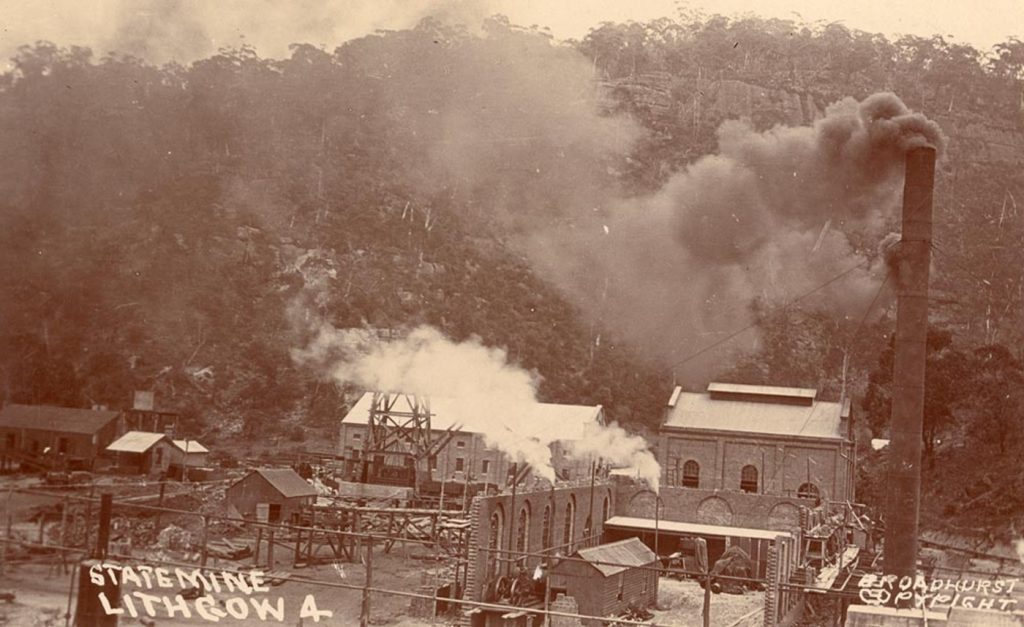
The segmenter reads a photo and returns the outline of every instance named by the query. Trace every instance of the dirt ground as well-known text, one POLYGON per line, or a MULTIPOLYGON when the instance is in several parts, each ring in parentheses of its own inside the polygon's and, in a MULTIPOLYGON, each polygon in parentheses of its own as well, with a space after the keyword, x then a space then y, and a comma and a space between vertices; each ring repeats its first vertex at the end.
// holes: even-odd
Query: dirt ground
MULTIPOLYGON (((662 578, 659 585, 658 600, 658 610, 654 611, 656 624, 672 625, 682 627, 701 627, 703 623, 702 613, 704 598, 704 591, 696 581, 687 580, 681 581, 666 578, 662 578)), ((741 595, 711 594, 710 624, 717 627, 727 627, 753 612, 752 624, 760 625, 762 621, 761 612, 764 606, 764 592, 748 592, 741 595)), ((749 624, 744 620, 743 625, 749 624)))

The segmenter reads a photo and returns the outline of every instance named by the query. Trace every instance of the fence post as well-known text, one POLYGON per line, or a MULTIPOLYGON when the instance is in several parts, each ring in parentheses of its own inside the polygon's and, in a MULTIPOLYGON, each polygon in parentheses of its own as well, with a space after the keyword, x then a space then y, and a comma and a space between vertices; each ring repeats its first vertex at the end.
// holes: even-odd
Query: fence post
POLYGON ((371 535, 364 539, 365 547, 365 559, 366 573, 362 599, 360 619, 360 627, 368 627, 370 618, 370 589, 372 585, 372 569, 373 539, 371 535))
MULTIPOLYGON (((60 538, 60 543, 61 547, 67 547, 69 534, 67 529, 68 525, 68 510, 70 503, 69 497, 66 494, 62 506, 62 514, 60 538)), ((67 559, 67 549, 61 548, 61 566, 62 574, 67 574, 68 570, 67 559)))
POLYGON ((253 559, 253 566, 258 568, 259 562, 260 551, 262 540, 262 527, 256 527, 256 537, 254 554, 253 559))
POLYGON ((267 551, 267 560, 268 564, 267 568, 268 572, 272 570, 274 566, 274 528, 270 527, 268 530, 267 551))
POLYGON ((710 613, 712 577, 710 568, 706 568, 706 576, 704 589, 703 610, 702 616, 703 620, 703 627, 710 627, 710 613))
POLYGON ((209 516, 205 515, 203 517, 202 544, 201 551, 201 567, 206 568, 208 557, 208 549, 207 545, 208 541, 209 516))
POLYGON ((9 558, 9 545, 12 539, 12 510, 13 488, 9 488, 5 508, 5 515, 6 523, 4 540, 2 551, 0 555, 0 575, 5 574, 6 565, 9 558))
POLYGON ((95 551, 95 557, 101 560, 105 559, 108 552, 112 512, 112 493, 101 493, 99 517, 97 541, 95 551))

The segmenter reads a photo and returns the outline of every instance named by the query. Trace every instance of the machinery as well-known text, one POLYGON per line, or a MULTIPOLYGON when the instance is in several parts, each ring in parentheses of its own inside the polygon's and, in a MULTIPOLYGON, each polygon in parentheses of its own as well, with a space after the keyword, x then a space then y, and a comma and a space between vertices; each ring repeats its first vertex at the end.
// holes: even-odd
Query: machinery
POLYGON ((697 574, 706 572, 708 567, 707 541, 703 538, 697 537, 684 537, 679 539, 678 549, 666 557, 660 557, 662 567, 667 570, 666 576, 681 580, 698 576, 697 574))
POLYGON ((429 460, 445 447, 459 430, 458 425, 453 425, 436 437, 431 425, 431 414, 428 399, 412 394, 401 394, 374 392, 361 459, 360 482, 413 487, 419 492, 422 484, 430 479, 429 460))

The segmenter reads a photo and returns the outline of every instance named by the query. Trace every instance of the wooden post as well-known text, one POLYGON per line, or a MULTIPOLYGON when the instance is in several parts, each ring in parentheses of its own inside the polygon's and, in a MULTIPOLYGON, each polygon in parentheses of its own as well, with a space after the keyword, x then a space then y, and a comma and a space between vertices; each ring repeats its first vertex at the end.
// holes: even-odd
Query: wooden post
POLYGON ((92 512, 92 501, 94 494, 94 487, 90 486, 88 498, 86 505, 84 539, 84 547, 88 552, 90 544, 92 512))
MULTIPOLYGON (((62 548, 68 546, 68 533, 67 529, 68 523, 68 510, 70 503, 69 497, 66 494, 62 506, 62 514, 60 538, 60 544, 62 548)), ((61 568, 62 574, 67 574, 68 570, 67 561, 67 551, 61 548, 61 568)))
POLYGON ((362 597, 360 620, 360 627, 368 627, 370 618, 371 607, 370 606, 370 589, 372 585, 372 567, 373 541, 372 537, 366 537, 364 541, 365 551, 365 561, 366 573, 362 597))
POLYGON ((316 511, 314 508, 312 512, 310 528, 308 539, 307 552, 307 564, 311 564, 313 560, 314 546, 314 538, 316 526, 316 511))
MULTIPOLYGON (((158 507, 163 507, 164 503, 165 492, 166 482, 161 480, 159 494, 158 507)), ((161 521, 162 511, 157 510, 156 515, 155 527, 158 534, 161 529, 161 521)))
POLYGON ((254 551, 253 563, 254 567, 258 567, 259 563, 260 550, 262 541, 262 527, 257 527, 256 532, 255 550, 254 551))
POLYGON ((274 565, 274 528, 270 527, 268 531, 267 558, 268 565, 267 568, 268 572, 273 569, 274 565))
POLYGON ((0 575, 5 574, 5 570, 8 559, 9 544, 11 539, 12 513, 12 508, 13 488, 8 488, 7 500, 5 506, 5 515, 6 521, 5 538, 0 556, 0 575))
POLYGON ((111 526, 112 504, 112 493, 105 493, 101 495, 97 541, 95 551, 95 557, 101 560, 105 559, 108 551, 110 530, 111 526))
POLYGON ((208 537, 209 517, 205 515, 203 517, 202 544, 201 551, 201 567, 206 568, 208 557, 208 537))
POLYGON ((712 579, 710 565, 709 563, 706 568, 706 576, 704 590, 703 611, 702 615, 703 621, 703 627, 710 627, 710 612, 712 579))

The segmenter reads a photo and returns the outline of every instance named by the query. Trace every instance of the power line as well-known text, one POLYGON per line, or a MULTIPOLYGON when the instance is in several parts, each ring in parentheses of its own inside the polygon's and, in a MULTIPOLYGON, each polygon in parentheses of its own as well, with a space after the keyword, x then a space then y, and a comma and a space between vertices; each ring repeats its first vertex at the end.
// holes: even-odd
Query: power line
MULTIPOLYGON (((761 323, 766 319, 762 316, 746 326, 678 361, 669 366, 669 371, 690 361, 724 344, 761 323)), ((787 309, 807 297, 838 281, 860 268, 870 264, 871 259, 865 259, 822 283, 790 300, 783 305, 781 309, 787 309)))

